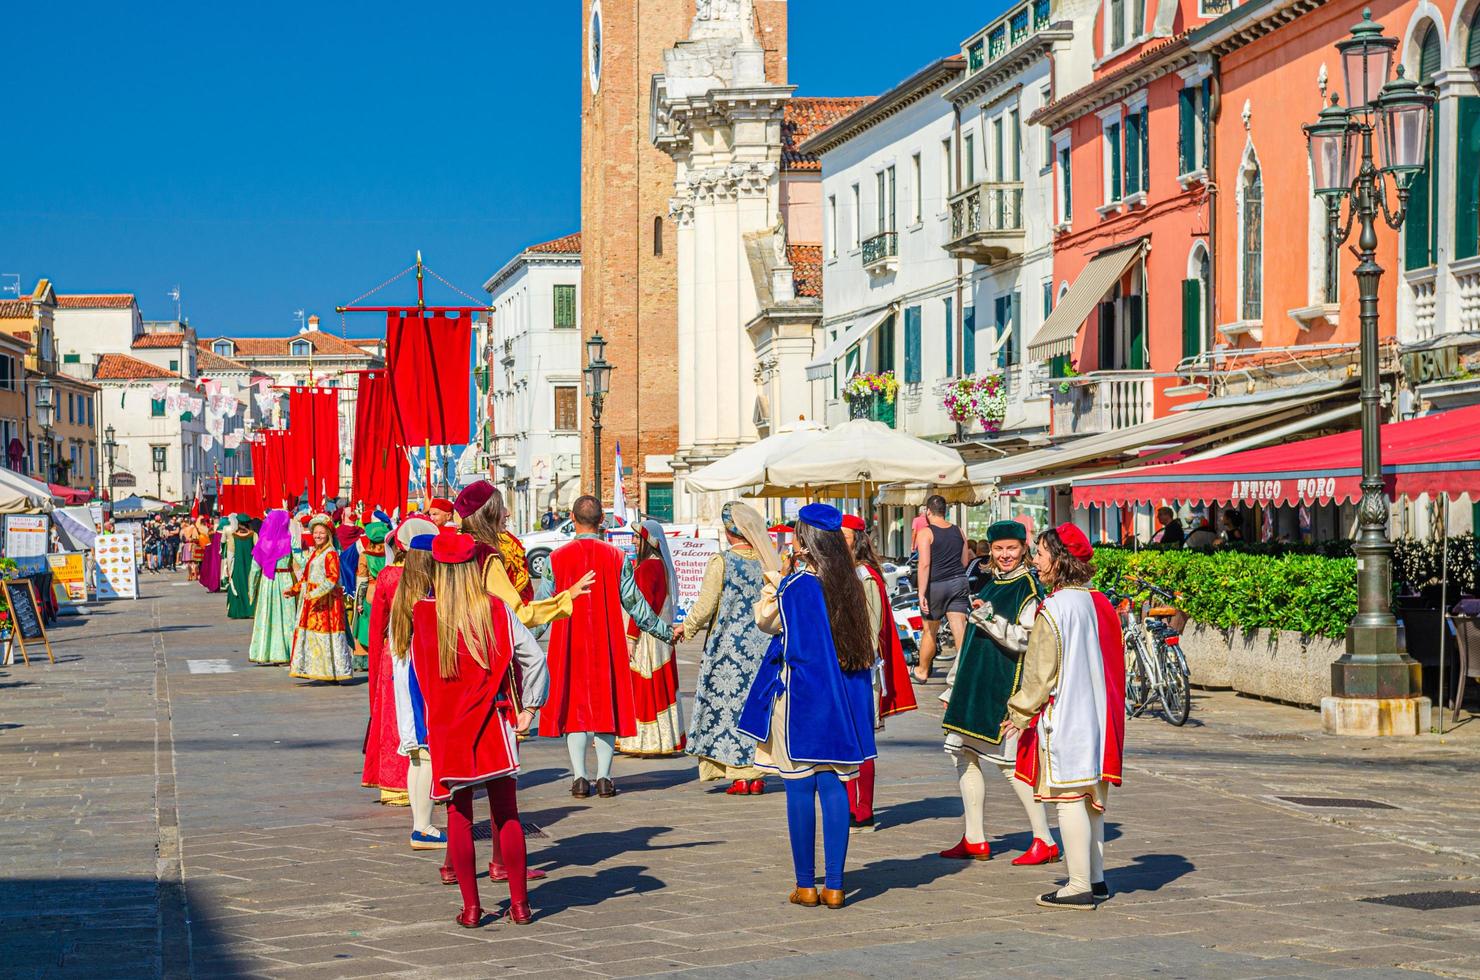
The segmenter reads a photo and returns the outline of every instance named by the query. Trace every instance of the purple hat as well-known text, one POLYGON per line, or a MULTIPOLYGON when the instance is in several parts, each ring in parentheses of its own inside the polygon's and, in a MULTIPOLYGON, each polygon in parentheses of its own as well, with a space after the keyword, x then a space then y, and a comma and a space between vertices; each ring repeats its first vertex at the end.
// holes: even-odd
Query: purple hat
POLYGON ((479 480, 469 485, 461 491, 454 502, 453 509, 459 517, 466 518, 480 509, 491 499, 495 489, 493 485, 485 480, 479 480))

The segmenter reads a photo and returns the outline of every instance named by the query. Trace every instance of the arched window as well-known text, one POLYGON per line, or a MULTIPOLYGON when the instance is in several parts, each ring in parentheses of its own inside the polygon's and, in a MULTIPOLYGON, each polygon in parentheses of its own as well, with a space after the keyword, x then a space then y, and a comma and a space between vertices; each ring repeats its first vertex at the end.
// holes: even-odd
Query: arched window
POLYGON ((1242 189, 1242 220, 1241 253, 1242 274, 1241 319, 1250 321, 1262 319, 1262 250, 1263 189, 1261 172, 1257 162, 1253 162, 1244 175, 1242 189))
POLYGON ((1204 243, 1198 242, 1193 248, 1188 261, 1187 276, 1182 285, 1182 315, 1182 355, 1183 359, 1196 357, 1204 352, 1207 333, 1207 319, 1209 312, 1207 303, 1210 266, 1208 251, 1204 243))
POLYGON ((653 220, 653 256, 662 256, 664 245, 663 241, 664 225, 662 216, 655 216, 653 220))

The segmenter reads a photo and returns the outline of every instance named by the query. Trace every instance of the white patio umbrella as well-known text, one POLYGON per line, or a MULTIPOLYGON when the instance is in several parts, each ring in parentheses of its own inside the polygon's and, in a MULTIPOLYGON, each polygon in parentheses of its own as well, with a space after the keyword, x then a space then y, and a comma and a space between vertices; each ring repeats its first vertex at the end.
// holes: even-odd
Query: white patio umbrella
POLYGON ((814 442, 826 432, 826 426, 803 418, 772 435, 737 450, 726 456, 691 473, 686 480, 687 489, 698 492, 714 492, 759 486, 765 483, 767 467, 773 462, 814 442))
POLYGON ((855 419, 834 428, 769 465, 763 496, 865 497, 880 484, 905 482, 950 485, 965 482, 965 466, 957 450, 903 433, 875 420, 855 419))
POLYGON ((54 496, 47 485, 8 468, 0 467, 0 513, 26 513, 49 512, 61 501, 54 496))

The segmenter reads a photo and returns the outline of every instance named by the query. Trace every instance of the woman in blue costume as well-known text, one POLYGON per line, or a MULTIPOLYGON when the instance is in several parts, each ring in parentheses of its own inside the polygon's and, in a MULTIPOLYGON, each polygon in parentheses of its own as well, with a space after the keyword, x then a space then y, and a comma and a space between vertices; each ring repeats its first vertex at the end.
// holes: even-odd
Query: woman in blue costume
POLYGON ((809 504, 800 510, 796 527, 797 551, 783 566, 785 577, 771 572, 756 611, 756 624, 774 637, 756 676, 737 727, 758 741, 754 764, 783 777, 796 884, 789 901, 804 906, 844 907, 843 872, 848 845, 850 814, 844 781, 856 778, 861 763, 875 757, 874 724, 875 696, 870 673, 875 656, 866 598, 841 531, 841 512, 827 504, 809 504), (826 886, 819 892, 815 885, 816 806, 821 801, 826 886))

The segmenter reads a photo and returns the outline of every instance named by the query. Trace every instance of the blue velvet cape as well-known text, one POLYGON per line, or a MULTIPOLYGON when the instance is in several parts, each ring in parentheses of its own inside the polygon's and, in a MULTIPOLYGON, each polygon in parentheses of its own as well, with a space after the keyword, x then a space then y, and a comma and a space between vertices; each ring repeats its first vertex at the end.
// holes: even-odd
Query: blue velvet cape
POLYGON ((800 571, 785 578, 777 589, 783 632, 773 639, 760 666, 739 719, 738 730, 762 742, 768 738, 775 699, 787 688, 782 676, 783 665, 790 669, 785 739, 788 754, 794 762, 856 765, 877 756, 873 725, 875 695, 869 670, 845 671, 839 666, 821 583, 815 574, 800 571))

